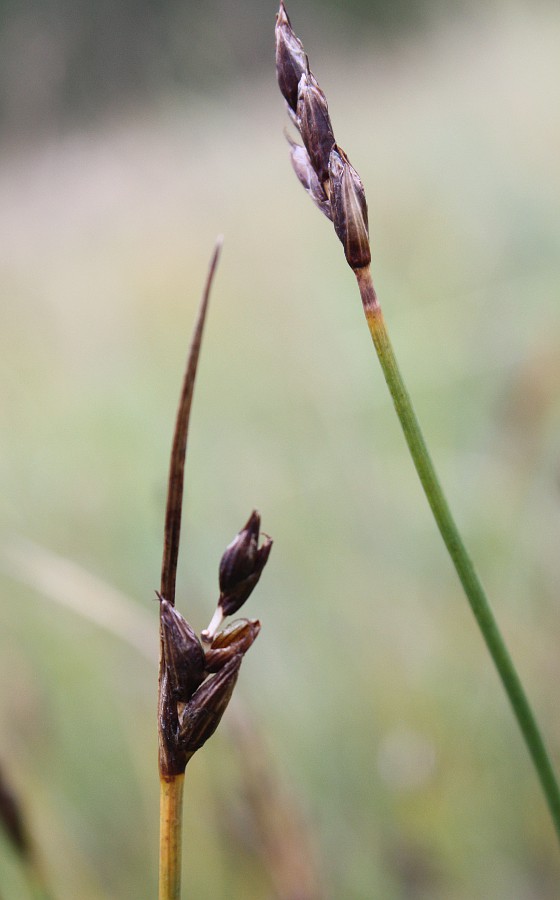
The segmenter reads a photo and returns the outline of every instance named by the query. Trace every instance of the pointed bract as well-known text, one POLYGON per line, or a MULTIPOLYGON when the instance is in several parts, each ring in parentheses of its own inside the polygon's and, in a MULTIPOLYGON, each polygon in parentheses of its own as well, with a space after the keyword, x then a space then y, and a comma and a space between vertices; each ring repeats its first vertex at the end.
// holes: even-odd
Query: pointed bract
POLYGON ((237 680, 239 669, 242 659, 242 654, 236 654, 218 673, 211 678, 206 680, 196 692, 186 706, 181 719, 178 741, 179 748, 189 756, 202 747, 215 731, 227 707, 237 680))
POLYGON ((205 660, 204 651, 196 634, 184 617, 169 603, 160 596, 162 634, 165 662, 172 696, 175 701, 188 702, 201 684, 205 675, 205 660))
POLYGON ((303 142, 319 181, 323 185, 328 181, 329 173, 329 158, 335 140, 329 114, 326 98, 311 71, 308 69, 302 73, 298 88, 297 115, 298 125, 303 142))
POLYGON ((278 85, 290 108, 295 112, 298 98, 298 85, 301 77, 307 66, 307 58, 302 44, 293 30, 282 1, 276 19, 275 35, 276 39, 276 64, 278 85))
POLYGON ((336 145, 331 150, 329 167, 330 181, 330 197, 334 228, 343 245, 346 258, 350 266, 355 270, 370 265, 371 259, 368 225, 368 213, 364 187, 358 174, 352 166, 343 150, 336 145))

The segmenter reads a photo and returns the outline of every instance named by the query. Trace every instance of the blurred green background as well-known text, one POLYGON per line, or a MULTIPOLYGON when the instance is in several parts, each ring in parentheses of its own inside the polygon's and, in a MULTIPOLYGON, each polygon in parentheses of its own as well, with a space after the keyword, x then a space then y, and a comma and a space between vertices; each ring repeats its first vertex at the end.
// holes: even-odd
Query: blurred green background
MULTIPOLYGON (((354 283, 332 229, 314 208, 292 175, 282 131, 287 121, 273 75, 274 3, 2 3, 0 217, 0 369, 2 382, 0 468, 0 767, 20 798, 52 895, 57 898, 150 898, 156 895, 158 804, 155 719, 158 587, 168 458, 182 371, 207 264, 217 233, 226 235, 205 337, 191 425, 178 607, 199 630, 215 608, 219 555, 255 506, 276 546, 246 614, 261 618, 262 632, 242 668, 235 708, 186 772, 185 897, 208 898, 512 900, 550 900, 559 896, 560 858, 548 815, 520 736, 418 486, 371 346, 354 283)), ((444 484, 556 760, 560 766, 557 690, 560 679, 560 305, 560 9, 557 4, 497 1, 493 3, 295 3, 287 8, 328 99, 336 135, 364 179, 369 202, 375 279, 399 359, 444 484)), ((0 896, 5 900, 31 897, 10 845, 0 839, 0 896)))

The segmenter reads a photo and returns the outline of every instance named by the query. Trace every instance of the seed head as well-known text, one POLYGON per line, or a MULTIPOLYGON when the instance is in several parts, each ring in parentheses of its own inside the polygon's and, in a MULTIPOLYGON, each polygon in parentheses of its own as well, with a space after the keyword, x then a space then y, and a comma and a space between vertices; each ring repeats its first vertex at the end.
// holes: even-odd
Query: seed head
POLYGON ((179 612, 170 603, 160 596, 161 621, 164 656, 172 696, 175 701, 188 702, 201 684, 205 676, 205 660, 204 651, 197 636, 189 624, 179 612))
POLYGON ((236 654, 218 673, 204 682, 198 689, 187 704, 181 717, 178 743, 181 750, 190 755, 197 751, 215 731, 231 698, 237 679, 242 659, 242 654, 236 654))
POLYGON ((290 112, 300 133, 303 141, 303 148, 290 140, 292 165, 300 182, 318 207, 333 222, 336 233, 343 245, 347 261, 354 271, 369 266, 371 259, 369 240, 367 205, 363 185, 356 170, 352 167, 346 155, 336 143, 330 119, 326 97, 310 70, 303 46, 293 31, 281 0, 276 26, 278 78, 280 89, 288 101, 290 112), (295 75, 299 70, 300 74, 297 90, 297 105, 293 104, 295 75), (289 58, 290 64, 278 64, 284 57, 289 58))
POLYGON ((302 74, 298 87, 297 116, 298 125, 303 142, 319 181, 321 185, 328 181, 329 173, 329 158, 335 140, 328 110, 327 100, 317 81, 308 67, 302 74))
POLYGON ((302 43, 293 31, 282 0, 277 16, 275 29, 276 45, 276 64, 278 85, 290 108, 295 114, 298 98, 298 85, 301 77, 307 66, 307 59, 302 43))
POLYGON ((330 185, 330 196, 333 222, 336 233, 343 245, 346 258, 351 268, 355 270, 369 265, 371 261, 368 226, 368 213, 364 187, 358 174, 352 166, 343 150, 336 145, 332 149, 329 163, 330 185))

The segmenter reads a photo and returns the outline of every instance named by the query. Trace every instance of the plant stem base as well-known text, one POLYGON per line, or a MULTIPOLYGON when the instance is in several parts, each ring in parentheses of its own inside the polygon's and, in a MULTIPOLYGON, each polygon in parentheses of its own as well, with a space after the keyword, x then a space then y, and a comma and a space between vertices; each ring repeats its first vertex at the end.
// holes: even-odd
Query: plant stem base
POLYGON ((185 773, 167 779, 160 778, 160 844, 159 867, 159 900, 180 900, 181 878, 181 853, 183 793, 185 773))

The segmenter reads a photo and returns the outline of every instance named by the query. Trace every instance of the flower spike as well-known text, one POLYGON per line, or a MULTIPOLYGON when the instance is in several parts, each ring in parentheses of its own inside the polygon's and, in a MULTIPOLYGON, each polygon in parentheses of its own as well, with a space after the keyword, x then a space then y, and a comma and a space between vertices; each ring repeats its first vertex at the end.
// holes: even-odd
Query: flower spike
POLYGON ((309 67, 309 63, 302 44, 293 31, 282 0, 281 0, 276 27, 278 87, 287 101, 290 116, 301 136, 303 147, 289 138, 292 166, 299 180, 318 208, 333 222, 336 233, 343 245, 347 261, 355 272, 368 267, 371 261, 367 205, 362 181, 346 155, 336 143, 325 95, 309 67), (297 90, 294 81, 298 75, 297 90))

